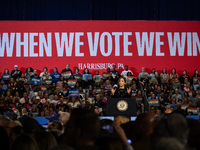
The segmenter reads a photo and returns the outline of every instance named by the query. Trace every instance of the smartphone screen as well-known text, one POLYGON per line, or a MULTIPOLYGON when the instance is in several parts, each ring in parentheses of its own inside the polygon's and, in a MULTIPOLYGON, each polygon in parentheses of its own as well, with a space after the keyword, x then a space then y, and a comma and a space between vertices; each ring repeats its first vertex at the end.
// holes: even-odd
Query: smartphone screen
POLYGON ((110 133, 113 133, 113 126, 111 125, 104 125, 103 124, 102 129, 106 130, 110 133))

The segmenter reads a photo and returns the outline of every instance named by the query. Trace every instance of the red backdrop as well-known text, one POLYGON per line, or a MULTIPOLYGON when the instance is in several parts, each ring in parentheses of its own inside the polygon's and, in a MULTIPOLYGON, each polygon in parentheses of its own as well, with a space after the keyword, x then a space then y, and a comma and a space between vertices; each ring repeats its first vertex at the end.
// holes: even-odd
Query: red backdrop
POLYGON ((176 68, 178 73, 181 74, 183 70, 187 70, 189 75, 193 74, 194 70, 200 68, 199 53, 200 44, 199 40, 200 34, 200 22, 194 21, 113 21, 1 21, 0 24, 0 70, 1 75, 6 67, 10 70, 14 69, 14 65, 18 65, 21 70, 25 73, 25 68, 30 67, 36 69, 40 72, 44 66, 48 67, 50 74, 56 66, 60 72, 69 63, 72 70, 83 65, 79 72, 83 73, 84 65, 90 64, 90 71, 94 74, 96 70, 100 70, 100 74, 106 70, 104 69, 91 68, 92 64, 97 65, 112 64, 116 64, 118 70, 123 71, 123 66, 128 65, 130 70, 132 70, 135 76, 137 76, 143 66, 147 68, 145 69, 150 73, 152 68, 156 68, 159 74, 163 68, 167 68, 169 74, 172 68, 176 68), (72 50, 71 56, 67 56, 65 51, 63 55, 58 57, 58 50, 57 46, 60 47, 60 43, 56 39, 56 33, 61 40, 62 32, 64 36, 67 32, 67 38, 62 39, 68 41, 68 44, 73 42, 72 49, 69 48, 67 53, 72 50), (148 50, 153 52, 149 52, 147 57, 146 47, 144 49, 144 53, 142 53, 142 37, 145 42, 145 36, 148 38, 149 46, 148 50), (91 53, 91 45, 88 44, 90 40, 94 48, 94 39, 95 33, 96 31, 97 53, 91 53), (41 44, 47 42, 48 58, 45 51, 46 47, 41 44), (16 57, 18 51, 21 46, 21 56, 16 57), (37 55, 38 53, 38 57, 32 57, 31 51, 37 55), (44 49, 42 57, 42 47, 44 49), (20 47, 20 41, 23 42, 20 47), (24 55, 24 46, 26 52, 24 55), (71 32, 71 40, 69 37, 71 32), (119 44, 119 48, 115 46, 119 44), (7 49, 10 54, 7 54, 7 49), (85 55, 83 56, 76 56, 78 55, 85 55), (164 56, 158 56, 164 54, 164 56))

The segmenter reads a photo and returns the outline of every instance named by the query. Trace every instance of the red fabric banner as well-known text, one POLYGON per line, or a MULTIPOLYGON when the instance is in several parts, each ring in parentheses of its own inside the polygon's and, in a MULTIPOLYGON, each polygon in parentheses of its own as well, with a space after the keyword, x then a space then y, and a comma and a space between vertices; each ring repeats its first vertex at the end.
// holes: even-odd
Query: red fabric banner
POLYGON ((200 59, 200 22, 196 21, 1 21, 0 24, 0 71, 2 75, 5 68, 8 68, 10 71, 14 69, 14 65, 18 65, 20 70, 25 73, 25 68, 30 67, 42 71, 43 67, 48 67, 50 73, 53 72, 53 68, 57 67, 60 72, 69 63, 73 72, 76 67, 80 67, 80 72, 81 74, 86 66, 93 75, 99 69, 101 76, 107 67, 111 67, 115 63, 117 70, 122 71, 126 64, 136 77, 141 71, 141 67, 146 67, 146 71, 150 73, 152 68, 156 68, 159 74, 163 68, 167 68, 169 74, 172 68, 176 68, 178 73, 181 74, 183 70, 187 70, 189 75, 193 74, 194 70, 200 68, 199 57, 200 59))

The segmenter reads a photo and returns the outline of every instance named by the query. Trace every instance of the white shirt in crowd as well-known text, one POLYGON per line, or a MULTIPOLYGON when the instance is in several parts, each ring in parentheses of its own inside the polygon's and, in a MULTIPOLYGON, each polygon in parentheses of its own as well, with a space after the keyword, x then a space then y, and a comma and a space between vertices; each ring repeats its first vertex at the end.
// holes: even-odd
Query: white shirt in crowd
POLYGON ((133 74, 131 70, 126 70, 128 71, 125 70, 123 71, 122 71, 121 75, 124 75, 122 76, 127 77, 127 73, 130 72, 131 72, 132 76, 133 74))
MULTIPOLYGON (((40 74, 40 78, 41 77, 45 76, 44 72, 41 72, 40 74)), ((49 75, 50 75, 48 72, 46 73, 49 75)))
POLYGON ((68 106, 71 106, 73 108, 78 108, 76 107, 80 106, 80 102, 78 101, 77 100, 74 104, 74 106, 72 102, 70 102, 69 101, 68 106))

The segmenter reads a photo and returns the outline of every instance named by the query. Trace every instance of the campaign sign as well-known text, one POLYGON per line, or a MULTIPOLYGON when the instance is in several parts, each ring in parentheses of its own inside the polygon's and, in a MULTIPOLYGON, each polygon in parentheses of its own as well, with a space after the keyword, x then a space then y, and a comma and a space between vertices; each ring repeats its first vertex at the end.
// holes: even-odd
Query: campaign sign
POLYGON ((68 82, 68 86, 73 87, 75 87, 77 80, 71 79, 69 79, 68 82))
POLYGON ((187 107, 188 109, 189 105, 187 103, 186 105, 182 105, 181 108, 182 110, 186 110, 187 107))
POLYGON ((101 93, 101 88, 96 88, 96 93, 101 93))
POLYGON ((193 115, 189 116, 186 116, 186 118, 197 120, 199 121, 200 120, 200 116, 198 115, 193 115))
POLYGON ((69 96, 72 97, 78 97, 79 95, 79 90, 77 89, 71 89, 73 90, 69 90, 69 96))
POLYGON ((190 91, 188 93, 190 98, 191 96, 192 98, 192 91, 190 91))
POLYGON ((51 85, 52 83, 52 79, 46 79, 45 82, 47 85, 51 85))
POLYGON ((41 84, 41 80, 38 78, 32 78, 31 80, 31 84, 36 85, 34 84, 39 85, 41 84))
POLYGON ((71 72, 69 71, 64 72, 62 73, 64 78, 67 79, 71 77, 71 72))
POLYGON ((200 78, 200 77, 193 77, 193 83, 196 84, 197 82, 200 78))
POLYGON ((159 106, 159 104, 158 99, 150 99, 149 101, 149 105, 152 106, 159 106))
POLYGON ((41 77, 42 81, 46 80, 46 76, 43 76, 41 77))
POLYGON ((44 91, 48 90, 47 89, 46 86, 41 86, 41 90, 44 91))
POLYGON ((85 80, 89 79, 87 80, 92 80, 92 75, 90 74, 83 74, 82 76, 83 80, 87 81, 85 80))
POLYGON ((2 75, 3 82, 4 81, 9 81, 11 77, 11 74, 6 74, 2 75))
POLYGON ((181 86, 181 83, 172 83, 172 88, 174 89, 178 88, 179 90, 181 86))
POLYGON ((143 98, 141 97, 143 96, 138 97, 140 96, 136 97, 134 98, 136 98, 136 102, 141 103, 142 103, 143 98))
POLYGON ((78 81, 81 81, 81 74, 74 74, 74 78, 78 81))
POLYGON ((95 77, 94 78, 96 83, 101 82, 102 76, 100 75, 95 75, 95 77))
POLYGON ((105 73, 104 71, 103 75, 103 79, 107 79, 108 77, 112 75, 112 73, 105 73))
POLYGON ((62 101, 64 102, 62 103, 67 104, 67 100, 66 99, 62 101))
POLYGON ((169 104, 171 108, 173 108, 175 111, 177 108, 177 104, 169 104))
POLYGON ((191 112, 196 115, 197 113, 197 108, 188 108, 187 111, 187 113, 191 112))
POLYGON ((42 124, 42 126, 47 132, 48 128, 48 124, 49 120, 47 119, 45 118, 47 117, 35 117, 35 119, 41 126, 42 124))
POLYGON ((63 93, 65 96, 68 92, 68 90, 66 89, 65 90, 64 88, 63 93))
POLYGON ((3 115, 9 117, 11 119, 13 119, 14 112, 12 111, 7 111, 3 113, 3 115))

